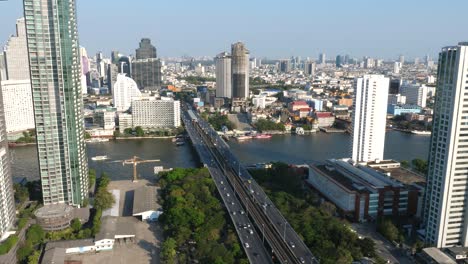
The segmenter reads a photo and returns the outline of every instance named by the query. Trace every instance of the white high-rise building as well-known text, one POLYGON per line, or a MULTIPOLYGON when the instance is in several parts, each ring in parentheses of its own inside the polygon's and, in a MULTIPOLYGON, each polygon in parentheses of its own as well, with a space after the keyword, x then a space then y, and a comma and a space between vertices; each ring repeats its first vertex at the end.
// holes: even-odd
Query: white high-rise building
POLYGON ((215 59, 216 71, 216 97, 230 98, 232 97, 231 74, 231 57, 226 51, 217 55, 215 59))
POLYGON ((327 64, 326 63, 326 55, 325 53, 321 53, 320 55, 319 53, 319 63, 323 65, 327 64))
POLYGON ((174 100, 171 98, 164 98, 158 99, 155 97, 142 97, 132 101, 132 118, 134 127, 140 126, 145 129, 175 128, 181 126, 180 112, 180 101, 174 100))
POLYGON ((112 91, 114 107, 119 111, 125 111, 129 110, 132 104, 132 98, 139 97, 141 96, 141 93, 137 86, 136 82, 132 79, 128 77, 124 74, 118 74, 116 82, 113 85, 113 91, 112 91))
POLYGON ((393 73, 395 74, 399 74, 400 72, 401 66, 402 68, 402 63, 400 62, 394 62, 393 73))
POLYGON ((468 211, 468 163, 468 103, 468 92, 468 41, 457 46, 443 48, 439 55, 439 64, 437 80, 437 94, 434 108, 433 125, 428 164, 428 172, 425 196, 424 216, 425 234, 425 243, 441 248, 461 245, 459 246, 468 247, 468 222, 466 218, 468 211))
POLYGON ((25 23, 25 18, 19 18, 16 23, 16 36, 11 36, 8 41, 5 47, 4 52, 5 65, 6 69, 7 80, 26 80, 30 79, 29 64, 27 49, 27 45, 25 23))
POLYGON ((409 104, 414 104, 419 106, 423 108, 426 107, 426 102, 427 98, 428 88, 427 86, 418 84, 405 83, 400 87, 400 91, 403 96, 406 96, 406 102, 409 104))
POLYGON ((365 162, 383 159, 385 138, 386 119, 389 85, 390 80, 382 75, 365 75, 355 80, 355 95, 353 119, 352 152, 352 158, 354 162, 365 162))
POLYGON ((26 80, 10 80, 1 82, 1 88, 3 96, 3 103, 6 125, 6 129, 7 133, 17 132, 35 128, 34 115, 32 98, 31 83, 27 78, 26 80))

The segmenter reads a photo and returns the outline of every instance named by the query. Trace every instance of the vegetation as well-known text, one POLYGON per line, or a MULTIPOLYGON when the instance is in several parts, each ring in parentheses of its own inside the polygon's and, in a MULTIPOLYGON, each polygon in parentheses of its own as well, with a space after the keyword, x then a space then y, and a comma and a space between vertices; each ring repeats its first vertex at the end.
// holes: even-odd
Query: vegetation
POLYGON ((28 258, 27 263, 30 264, 35 264, 39 263, 39 260, 41 255, 41 251, 37 250, 35 250, 32 254, 28 256, 28 258))
MULTIPOLYGON (((29 227, 26 233, 26 238, 19 249, 18 248, 17 255, 18 263, 30 263, 30 256, 37 254, 35 249, 38 249, 45 238, 45 233, 43 229, 38 224, 34 224, 29 227)), ((34 260, 34 257, 31 257, 31 260, 34 260)))
POLYGON ((416 120, 407 121, 405 116, 403 115, 398 115, 393 117, 392 122, 394 126, 395 127, 400 129, 411 130, 425 130, 429 131, 432 130, 432 125, 425 122, 424 121, 416 120))
POLYGON ((100 178, 98 180, 97 190, 95 195, 94 206, 97 210, 98 209, 104 210, 112 207, 115 202, 114 196, 107 190, 107 187, 110 182, 110 178, 104 173, 102 173, 100 178))
POLYGON ((15 201, 16 201, 20 204, 22 204, 29 199, 29 195, 28 188, 20 184, 16 183, 14 185, 14 195, 15 201))
POLYGON ((234 124, 230 121, 229 121, 227 116, 226 115, 222 115, 218 113, 215 114, 208 117, 208 121, 211 125, 217 131, 221 131, 224 126, 225 126, 230 130, 234 129, 236 128, 234 124))
POLYGON ((415 159, 413 159, 411 163, 414 169, 418 172, 423 174, 427 174, 428 168, 428 162, 424 160, 417 158, 415 159))
POLYGON ((206 169, 176 169, 170 172, 160 173, 160 184, 162 189, 163 207, 165 212, 160 218, 166 238, 162 245, 161 256, 163 263, 187 263, 197 259, 200 263, 245 263, 246 260, 232 226, 228 221, 222 205, 216 195, 217 191, 214 183, 206 169))
POLYGON ((394 241, 400 243, 404 241, 404 237, 403 235, 393 223, 390 219, 383 218, 385 219, 380 219, 377 224, 377 231, 390 241, 394 241))
POLYGON ((370 239, 359 239, 357 235, 348 227, 347 223, 341 221, 333 216, 335 209, 333 205, 329 203, 324 203, 318 207, 319 199, 312 193, 303 188, 302 181, 304 175, 299 169, 288 168, 288 165, 283 163, 273 163, 272 168, 265 170, 251 170, 252 176, 262 185, 273 202, 282 213, 292 226, 301 236, 306 244, 316 255, 321 261, 321 263, 350 263, 354 260, 358 260, 365 257, 377 258, 374 242, 370 239))
POLYGON ((142 137, 146 134, 145 133, 141 126, 137 126, 135 129, 136 136, 138 137, 142 137))
POLYGON ((276 123, 270 120, 264 119, 259 119, 254 125, 258 130, 263 131, 285 131, 285 127, 284 124, 280 123, 276 123))
POLYGON ((31 131, 25 131, 23 132, 23 136, 17 139, 16 142, 17 143, 34 143, 36 142, 35 135, 35 131, 33 130, 31 131))
POLYGON ((89 132, 85 132, 84 134, 84 138, 87 139, 91 139, 91 136, 89 132))
POLYGON ((249 80, 249 84, 250 86, 261 85, 265 85, 269 83, 265 81, 265 80, 260 77, 256 77, 254 78, 250 77, 249 80))
POLYGON ((36 201, 40 203, 44 202, 43 201, 42 194, 42 185, 40 180, 36 180, 38 181, 31 181, 27 182, 26 186, 28 190, 29 195, 29 199, 32 201, 36 201))
POLYGON ((96 182, 96 171, 93 169, 89 169, 88 175, 89 181, 89 187, 91 188, 96 182))
POLYGON ((9 237, 4 241, 0 244, 0 255, 3 255, 9 252, 12 247, 17 243, 19 239, 18 236, 14 235, 12 235, 9 237))
POLYGON ((201 85, 206 83, 207 82, 215 82, 216 80, 215 78, 211 78, 196 76, 188 76, 186 77, 181 77, 177 79, 182 80, 184 80, 191 84, 197 85, 201 85))

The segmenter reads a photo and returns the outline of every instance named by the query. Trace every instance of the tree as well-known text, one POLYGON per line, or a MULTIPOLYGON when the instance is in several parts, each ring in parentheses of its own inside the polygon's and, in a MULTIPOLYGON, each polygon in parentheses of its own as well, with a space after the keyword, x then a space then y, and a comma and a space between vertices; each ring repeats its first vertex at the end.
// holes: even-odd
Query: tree
POLYGON ((393 224, 391 220, 387 219, 382 219, 384 220, 380 220, 377 224, 377 231, 383 235, 384 237, 390 241, 397 241, 399 237, 399 231, 397 227, 393 224))
POLYGON ((135 129, 136 136, 138 137, 142 137, 146 134, 145 133, 141 126, 137 126, 135 129))
POLYGON ((374 257, 376 256, 375 247, 375 242, 371 239, 367 237, 360 239, 359 244, 361 250, 366 257, 374 257))
POLYGON ((71 222, 71 225, 70 225, 72 229, 75 233, 79 231, 80 231, 81 227, 81 223, 79 219, 78 218, 74 218, 71 222))
POLYGON ((172 238, 167 238, 162 244, 161 255, 164 262, 165 263, 170 264, 175 263, 176 249, 176 241, 172 238))
POLYGON ((32 244, 30 245, 35 245, 41 242, 45 237, 45 233, 41 226, 40 226, 37 224, 32 224, 28 229, 26 233, 26 240, 32 244))
POLYGON ((18 262, 20 263, 24 262, 33 251, 33 248, 30 242, 28 241, 26 241, 17 251, 16 253, 18 262))
POLYGON ((412 164, 416 171, 417 171, 421 173, 425 174, 427 173, 428 165, 427 161, 417 158, 412 160, 412 164))
POLYGON ((131 128, 128 128, 124 129, 124 134, 127 135, 131 135, 133 133, 133 129, 131 128))
POLYGON ((22 204, 24 202, 28 200, 29 198, 29 196, 28 189, 24 186, 20 184, 16 183, 15 182, 14 187, 15 195, 14 193, 15 200, 22 204))
POLYGON ((19 237, 15 235, 10 235, 6 240, 1 243, 0 244, 0 255, 3 255, 9 252, 12 247, 17 244, 19 237))
POLYGON ((405 160, 401 161, 401 166, 404 168, 409 168, 410 166, 409 162, 405 160))
POLYGON ((85 132, 84 137, 86 139, 91 139, 91 136, 89 132, 85 132))
POLYGON ((39 263, 39 260, 41 255, 41 251, 35 250, 32 255, 29 255, 28 260, 28 264, 35 264, 39 263))
POLYGON ((94 206, 103 210, 107 209, 112 207, 115 202, 115 199, 113 195, 105 188, 99 188, 95 196, 94 206))

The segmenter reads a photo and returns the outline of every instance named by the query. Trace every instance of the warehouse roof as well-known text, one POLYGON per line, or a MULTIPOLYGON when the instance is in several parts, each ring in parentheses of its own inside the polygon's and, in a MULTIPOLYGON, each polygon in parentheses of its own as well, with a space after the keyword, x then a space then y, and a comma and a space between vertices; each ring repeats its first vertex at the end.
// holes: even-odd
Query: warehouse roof
POLYGON ((156 187, 148 186, 143 186, 135 190, 134 196, 133 207, 133 215, 134 215, 149 211, 155 211, 158 209, 158 205, 156 200, 157 198, 156 187))

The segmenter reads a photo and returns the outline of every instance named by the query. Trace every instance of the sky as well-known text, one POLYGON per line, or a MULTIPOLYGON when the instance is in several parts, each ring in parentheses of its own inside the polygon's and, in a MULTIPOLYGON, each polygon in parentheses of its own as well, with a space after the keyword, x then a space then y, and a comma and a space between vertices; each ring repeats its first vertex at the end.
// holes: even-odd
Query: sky
MULTIPOLYGON (((229 51, 231 43, 242 41, 247 45, 252 57, 285 58, 296 56, 317 58, 319 53, 324 52, 330 59, 339 54, 347 54, 358 58, 365 56, 387 59, 395 59, 401 54, 408 58, 422 57, 427 54, 435 58, 442 47, 456 44, 461 41, 468 41, 468 20, 466 16, 468 1, 464 0, 319 0, 171 0, 167 1, 151 0, 77 0, 78 26, 80 45, 86 47, 89 55, 101 51, 110 56, 110 50, 117 50, 125 54, 134 54, 141 37, 149 37, 157 48, 159 57, 192 56, 213 56, 223 51, 229 51)), ((9 36, 15 32, 15 20, 22 15, 22 0, 10 0, 6 2, 0 1, 0 45, 4 44, 9 36)))

